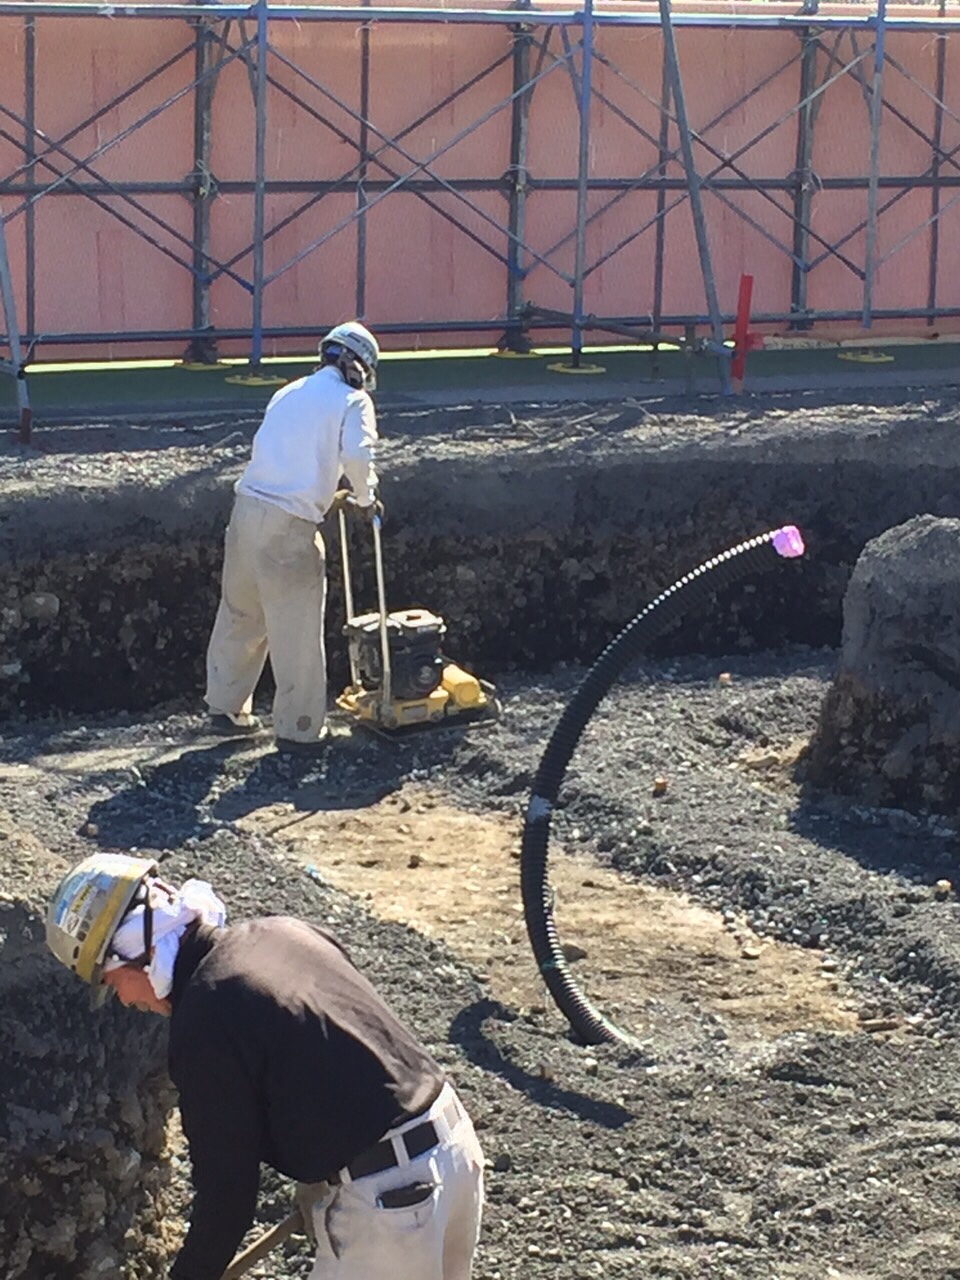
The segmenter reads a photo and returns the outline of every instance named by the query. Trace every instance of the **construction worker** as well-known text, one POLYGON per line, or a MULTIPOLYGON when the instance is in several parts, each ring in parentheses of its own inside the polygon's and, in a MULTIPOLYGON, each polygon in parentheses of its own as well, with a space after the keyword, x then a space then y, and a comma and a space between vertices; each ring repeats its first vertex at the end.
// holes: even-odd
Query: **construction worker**
POLYGON ((235 487, 236 496, 225 539, 221 598, 208 649, 206 701, 211 713, 211 729, 224 736, 251 735, 262 727, 252 712, 253 695, 269 651, 276 689, 273 705, 273 726, 278 751, 314 752, 324 740, 327 698, 324 629, 326 590, 325 548, 317 527, 332 508, 341 478, 345 476, 357 505, 368 514, 382 510, 377 500, 374 449, 377 438, 376 414, 369 392, 374 388, 380 348, 365 326, 353 320, 334 327, 319 343, 320 367, 313 373, 279 389, 271 399, 253 441, 251 460, 235 487))
POLYGON ((354 966, 333 936, 289 916, 258 918, 224 929, 225 907, 207 882, 189 880, 179 889, 162 879, 155 861, 125 855, 96 854, 81 861, 61 882, 48 907, 46 940, 54 955, 104 997, 113 990, 124 1004, 170 1017, 169 1065, 190 1150, 195 1194, 189 1229, 169 1280, 220 1280, 254 1217, 261 1162, 300 1183, 298 1198, 317 1245, 311 1280, 469 1280, 479 1228, 483 1194, 483 1157, 470 1120, 440 1068, 354 966))

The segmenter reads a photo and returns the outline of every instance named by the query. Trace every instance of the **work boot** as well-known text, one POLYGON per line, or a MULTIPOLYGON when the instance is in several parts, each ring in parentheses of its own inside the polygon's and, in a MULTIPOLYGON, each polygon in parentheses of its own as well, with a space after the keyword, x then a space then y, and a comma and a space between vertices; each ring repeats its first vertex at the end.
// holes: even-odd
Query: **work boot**
POLYGON ((318 738, 307 740, 297 740, 281 737, 276 737, 275 744, 277 752, 281 754, 300 755, 321 755, 328 744, 328 731, 325 725, 318 738))
POLYGON ((247 713, 212 712, 209 721, 209 728, 211 732, 219 736, 228 737, 240 737, 249 736, 259 733, 262 729, 262 723, 257 716, 247 713))

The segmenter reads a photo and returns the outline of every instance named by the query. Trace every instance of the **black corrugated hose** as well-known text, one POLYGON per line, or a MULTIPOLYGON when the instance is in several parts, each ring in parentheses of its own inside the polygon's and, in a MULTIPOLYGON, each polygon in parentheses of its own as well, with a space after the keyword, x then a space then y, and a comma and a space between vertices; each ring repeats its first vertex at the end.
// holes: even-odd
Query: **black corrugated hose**
POLYGON ((633 1038, 605 1018, 580 992, 566 963, 555 926, 547 874, 547 857, 551 817, 568 763, 593 712, 624 670, 691 605, 707 601, 709 592, 728 585, 756 571, 772 567, 781 559, 796 559, 804 553, 803 539, 795 526, 785 526, 743 542, 706 561, 668 587, 650 603, 613 639, 590 668, 559 720, 541 759, 527 810, 522 842, 521 883, 526 925, 537 964, 552 997, 573 1028, 586 1044, 609 1042, 635 1043, 633 1038))

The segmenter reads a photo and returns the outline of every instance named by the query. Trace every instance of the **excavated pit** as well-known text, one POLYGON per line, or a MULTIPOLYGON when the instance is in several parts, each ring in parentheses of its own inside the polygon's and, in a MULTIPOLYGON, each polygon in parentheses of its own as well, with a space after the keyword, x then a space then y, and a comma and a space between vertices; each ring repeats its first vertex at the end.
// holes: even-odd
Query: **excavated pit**
MULTIPOLYGON (((388 589, 394 606, 424 604, 446 617, 449 652, 487 674, 591 661, 620 627, 667 584, 699 562, 752 534, 790 521, 801 526, 810 552, 804 563, 735 588, 662 639, 660 654, 733 653, 790 645, 835 645, 840 637, 842 599, 853 565, 868 540, 916 514, 960 516, 960 407, 954 396, 863 404, 797 396, 717 409, 668 404, 414 411, 384 414, 382 461, 388 589)), ((48 429, 35 452, 6 446, 0 467, 0 713, 11 725, 48 713, 138 712, 171 699, 200 700, 205 646, 217 600, 222 531, 255 422, 48 429)), ((40 919, 44 898, 65 866, 90 848, 78 835, 71 848, 26 847, 12 822, 3 846, 0 963, 3 1002, 0 1078, 17 1082, 0 1103, 0 1244, 10 1280, 85 1280, 114 1275, 149 1280, 162 1273, 170 1166, 162 1145, 171 1100, 162 1073, 162 1028, 113 1014, 93 1015, 44 952, 40 919)), ((342 594, 335 533, 329 532, 331 682, 343 680, 342 594)), ((368 557, 356 542, 362 578, 358 601, 373 599, 368 557)))
MULTIPOLYGON (((803 529, 811 554, 792 576, 747 585, 665 637, 662 652, 733 652, 790 643, 837 644, 843 592, 857 556, 868 539, 915 514, 958 515, 956 405, 940 396, 935 403, 867 407, 782 399, 764 407, 683 415, 674 406, 511 410, 437 410, 384 414, 382 460, 388 590, 394 607, 424 604, 446 617, 449 650, 482 668, 547 668, 562 660, 590 660, 623 623, 671 581, 700 561, 747 536, 791 520, 803 529)), ((61 710, 139 709, 202 689, 204 651, 217 599, 222 532, 255 421, 186 426, 50 429, 39 436, 44 453, 9 451, 0 472, 9 480, 0 503, 0 715, 61 710), (37 596, 57 598, 52 611, 31 607, 37 596)), ((336 530, 328 529, 332 680, 344 676, 338 633, 343 617, 336 530)), ((373 601, 369 549, 355 528, 360 601, 373 601)))

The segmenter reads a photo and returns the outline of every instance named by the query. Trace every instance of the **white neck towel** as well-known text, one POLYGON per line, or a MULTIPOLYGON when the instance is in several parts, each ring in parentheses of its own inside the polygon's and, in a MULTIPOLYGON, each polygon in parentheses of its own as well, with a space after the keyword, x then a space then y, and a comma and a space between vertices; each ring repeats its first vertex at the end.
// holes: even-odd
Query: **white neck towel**
MULTIPOLYGON (((226 908, 207 881, 189 879, 178 892, 151 879, 146 884, 153 913, 152 932, 152 955, 144 970, 158 999, 166 999, 172 989, 174 967, 182 937, 188 927, 196 921, 218 927, 226 922, 226 908)), ((113 936, 110 946, 110 956, 104 963, 104 971, 113 969, 141 958, 145 952, 144 909, 142 902, 128 912, 113 936)))

